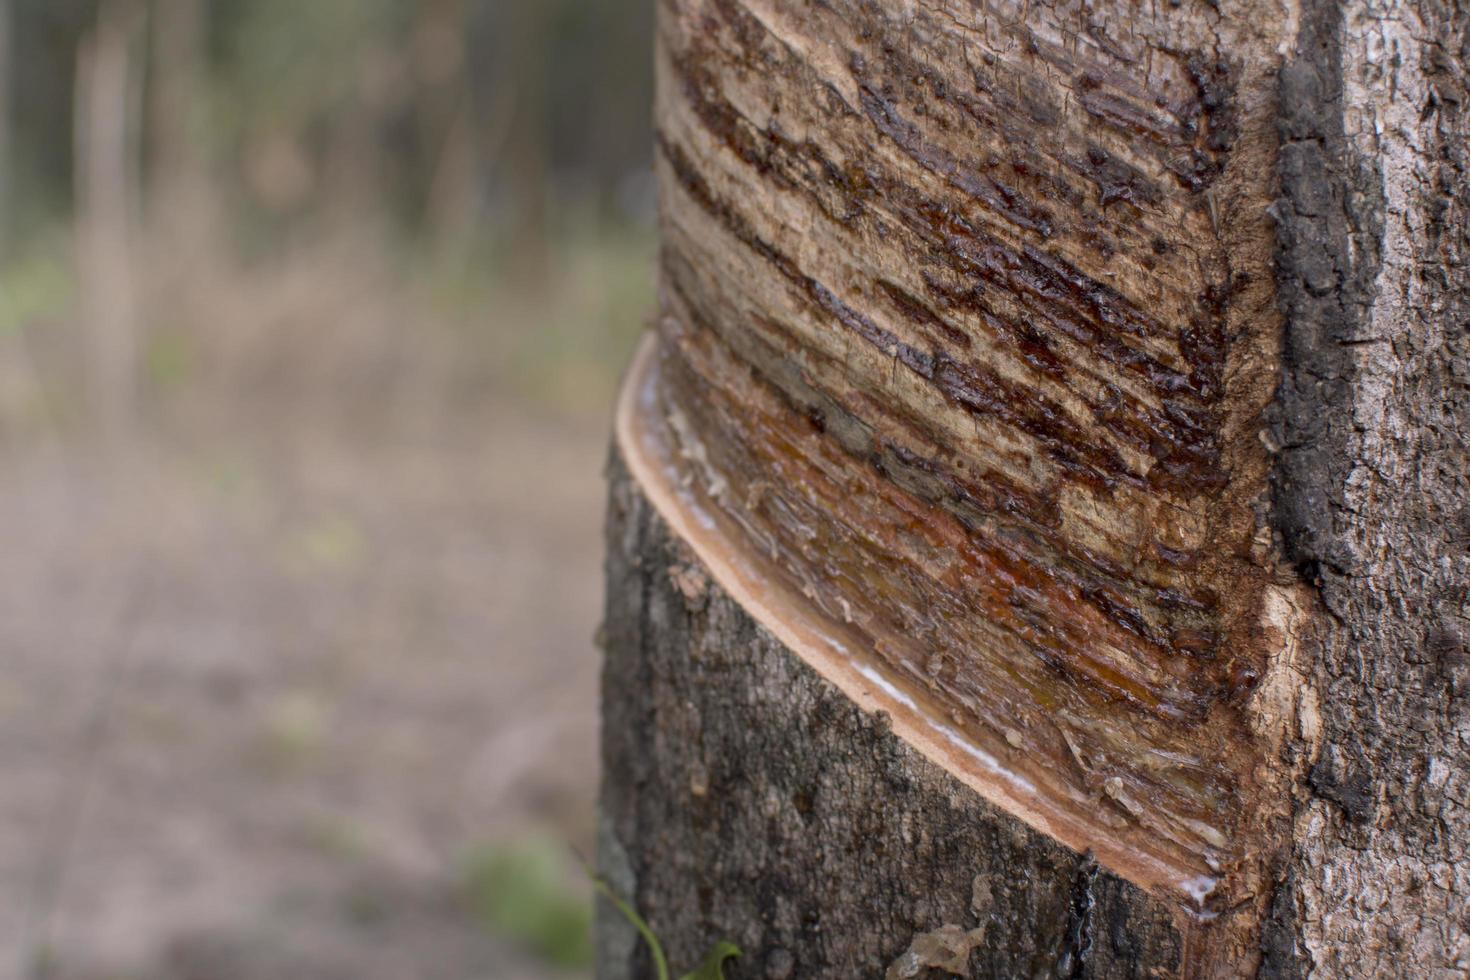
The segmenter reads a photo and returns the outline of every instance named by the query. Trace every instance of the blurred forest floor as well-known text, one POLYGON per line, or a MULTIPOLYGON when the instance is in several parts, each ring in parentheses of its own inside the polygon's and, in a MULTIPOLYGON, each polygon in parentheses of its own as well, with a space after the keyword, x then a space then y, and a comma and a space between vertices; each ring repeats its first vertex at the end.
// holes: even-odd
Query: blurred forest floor
POLYGON ((587 221, 551 236, 544 267, 524 274, 514 253, 465 247, 426 255, 352 224, 286 242, 247 261, 199 236, 142 233, 133 247, 143 372, 129 417, 90 422, 76 339, 79 304, 67 239, 38 240, 0 274, 0 644, 7 668, 0 676, 0 950, 16 951, 15 975, 97 980, 302 980, 576 976, 585 971, 586 888, 561 842, 592 851, 603 466, 615 378, 651 304, 649 233, 587 221))

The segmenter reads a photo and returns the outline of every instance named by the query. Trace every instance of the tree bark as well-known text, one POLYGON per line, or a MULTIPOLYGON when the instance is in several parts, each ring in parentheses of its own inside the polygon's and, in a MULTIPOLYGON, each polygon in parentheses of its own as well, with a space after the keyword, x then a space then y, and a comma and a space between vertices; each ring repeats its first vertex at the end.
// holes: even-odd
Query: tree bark
POLYGON ((1302 685, 1303 738, 1289 748, 1306 772, 1293 797, 1293 827, 1279 907, 1287 909, 1278 960, 1314 966, 1322 976, 1463 976, 1470 972, 1470 549, 1470 129, 1470 10, 1464 3, 1398 2, 1384 5, 1315 3, 1304 9, 1294 54, 1282 70, 1278 291, 1286 314, 1283 377, 1273 412, 1275 519, 1286 554, 1315 592, 1315 636, 1302 685))
MULTIPOLYGON (((610 515, 601 869, 639 907, 682 965, 722 937, 746 948, 739 976, 1327 976, 1462 975, 1470 966, 1469 758, 1470 610, 1470 288, 1467 281, 1466 96, 1470 11, 1437 2, 1027 5, 865 0, 664 0, 659 18, 657 119, 663 238, 659 327, 632 369, 620 411, 610 515)), ((647 964, 628 930, 603 917, 603 975, 645 976, 647 964)))

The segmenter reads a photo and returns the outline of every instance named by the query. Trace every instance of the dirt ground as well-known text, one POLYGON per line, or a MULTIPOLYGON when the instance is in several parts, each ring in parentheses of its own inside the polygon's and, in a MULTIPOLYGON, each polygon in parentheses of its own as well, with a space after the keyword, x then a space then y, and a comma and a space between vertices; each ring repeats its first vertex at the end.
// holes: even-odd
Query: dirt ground
POLYGON ((326 293, 357 298, 309 307, 277 290, 232 302, 226 344, 255 343, 244 355, 201 345, 197 377, 118 446, 88 435, 19 439, 0 455, 0 769, 0 951, 0 976, 111 980, 384 980, 569 977, 485 925, 465 900, 462 882, 476 847, 539 837, 590 850, 595 782, 597 650, 607 381, 571 409, 525 396, 505 364, 481 378, 454 374, 455 347, 381 342, 410 309, 363 296, 360 268, 326 293), (306 354, 256 322, 315 323, 356 318, 383 322, 315 337, 306 354), (418 411, 425 389, 467 390, 418 411), (409 406, 383 422, 382 400, 409 406))

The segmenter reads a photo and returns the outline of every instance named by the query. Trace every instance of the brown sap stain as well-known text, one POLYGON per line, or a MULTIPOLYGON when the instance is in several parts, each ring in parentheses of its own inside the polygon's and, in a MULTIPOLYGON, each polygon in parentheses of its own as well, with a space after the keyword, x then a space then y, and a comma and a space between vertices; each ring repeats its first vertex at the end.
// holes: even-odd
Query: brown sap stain
POLYGON ((1231 406, 1232 369, 1256 335, 1241 333, 1235 306, 1253 284, 1223 242, 1215 193, 1239 144, 1236 72, 1202 50, 1168 49, 1144 78, 1130 44, 1095 27, 1069 48, 1013 19, 963 40, 940 18, 901 24, 878 2, 835 0, 814 7, 733 0, 680 0, 663 16, 658 154, 665 203, 657 415, 646 428, 663 434, 672 460, 699 458, 680 478, 777 580, 820 611, 900 694, 920 705, 962 746, 1021 778, 1048 808, 1101 824, 1119 847, 1170 869, 1170 887, 1186 906, 1210 914, 1242 899, 1234 876, 1252 851, 1255 747, 1243 710, 1266 667, 1251 623, 1265 577, 1251 553, 1253 488, 1235 468, 1251 452, 1252 420, 1231 406), (787 43, 779 18, 809 18, 821 57, 787 43))

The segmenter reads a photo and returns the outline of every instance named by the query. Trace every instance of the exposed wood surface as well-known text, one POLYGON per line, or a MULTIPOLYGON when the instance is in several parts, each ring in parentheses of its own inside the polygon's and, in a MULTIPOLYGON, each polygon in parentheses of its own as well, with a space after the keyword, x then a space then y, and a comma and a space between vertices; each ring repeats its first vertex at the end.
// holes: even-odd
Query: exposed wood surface
POLYGON ((1260 417, 1275 378, 1269 204, 1273 89, 1258 66, 1280 38, 1254 34, 1255 22, 1187 8, 1107 10, 842 3, 820 5, 695 0, 663 5, 659 38, 658 141, 664 212, 662 407, 692 478, 830 619, 857 633, 868 664, 973 750, 969 764, 1026 785, 1035 805, 1089 831, 1104 862, 1211 915, 1260 891, 1241 857, 1256 853, 1259 744, 1246 707, 1273 651, 1263 628, 1269 582, 1256 518, 1268 486, 1260 417))
MULTIPOLYGON (((770 662, 803 661, 863 709, 886 711, 893 734, 1010 816, 1018 833, 1045 832, 1171 906, 1179 957, 1143 956, 1135 966, 1194 975, 1457 976, 1470 969, 1470 760, 1465 690, 1470 684, 1470 384, 1466 126, 1470 12, 1447 3, 1024 4, 881 0, 662 0, 657 115, 663 239, 660 323, 620 413, 620 445, 646 496, 697 558, 691 580, 773 632, 770 662)), ((621 686, 618 663, 698 634, 700 649, 738 658, 695 616, 695 626, 652 622, 611 638, 608 736, 613 851, 646 870, 653 841, 708 847, 675 798, 655 818, 642 796, 683 792, 660 766, 685 749, 622 726, 662 724, 657 695, 621 686), (635 792, 621 786, 632 745, 656 755, 635 792)), ((663 539, 646 535, 627 564, 610 566, 610 623, 656 597, 639 560, 663 561, 663 539)), ((757 782, 793 763, 754 734, 741 777, 757 782)), ((774 838, 732 859, 729 876, 762 874, 786 845, 774 838)), ((672 685, 713 683, 709 660, 667 660, 672 685)), ((740 890, 675 927, 679 935, 750 899, 740 890)), ((731 674, 734 719, 762 682, 731 674)), ((992 847, 970 857, 981 871, 1012 859, 992 847)), ((927 851, 908 863, 916 876, 937 874, 927 851)), ((1008 975, 990 952, 974 975, 1008 975)), ((910 933, 937 926, 895 911, 910 933)), ((680 894, 637 880, 642 897, 680 894)), ((891 940, 893 918, 870 927, 891 940)))
POLYGON ((1107 821, 1095 819, 1056 803, 1024 775, 964 738, 953 719, 931 700, 891 679, 867 650, 872 639, 843 616, 830 616, 812 600, 805 582, 744 543, 742 526, 694 480, 687 480, 676 454, 678 439, 664 417, 657 342, 649 336, 631 365, 617 415, 617 440, 642 492, 728 595, 788 649, 792 650, 865 711, 886 713, 895 735, 986 799, 1079 852, 1091 853, 1110 866, 1127 867, 1130 879, 1144 887, 1168 891, 1177 889, 1174 867, 1119 840, 1107 821))
MULTIPOLYGON (((604 782, 598 863, 614 887, 633 901, 666 945, 675 970, 689 969, 717 939, 735 941, 747 954, 726 971, 730 978, 825 980, 949 976, 902 960, 916 938, 949 927, 976 945, 965 954, 965 975, 979 977, 1144 977, 1177 972, 1183 951, 1173 908, 996 809, 895 735, 886 717, 863 710, 755 622, 668 527, 615 458, 611 468, 603 746, 604 782)), ((599 917, 599 976, 605 980, 645 980, 654 973, 631 925, 604 908, 599 917)))

